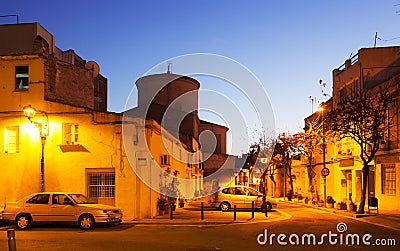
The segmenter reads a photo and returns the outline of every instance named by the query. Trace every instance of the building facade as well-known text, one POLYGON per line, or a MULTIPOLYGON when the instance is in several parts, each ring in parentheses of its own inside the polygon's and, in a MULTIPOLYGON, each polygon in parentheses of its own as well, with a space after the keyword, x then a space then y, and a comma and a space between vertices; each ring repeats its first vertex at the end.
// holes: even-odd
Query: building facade
MULTIPOLYGON (((170 133, 167 138, 168 144, 173 145, 173 153, 167 149, 160 133, 161 129, 160 124, 150 118, 130 116, 107 111, 107 79, 100 74, 99 66, 93 61, 86 62, 72 50, 63 51, 56 47, 54 36, 37 23, 0 26, 0 103, 0 127, 3 132, 0 135, 0 159, 3 167, 0 172, 0 204, 10 201, 14 201, 28 194, 41 191, 68 191, 82 193, 97 202, 116 206, 121 208, 124 214, 124 219, 128 220, 154 217, 157 213, 157 199, 160 195, 159 190, 142 180, 137 174, 138 170, 145 171, 156 165, 170 170, 180 177, 194 179, 196 186, 186 194, 200 194, 203 188, 201 182, 202 170, 200 165, 188 166, 185 162, 176 160, 176 155, 189 149, 196 151, 198 147, 193 138, 188 145, 170 133), (130 130, 134 134, 131 147, 127 150, 123 130, 130 130)), ((156 177, 163 175, 161 168, 156 177)), ((200 161, 203 156, 196 156, 200 161)))
MULTIPOLYGON (((295 181, 295 191, 304 195, 320 199, 324 199, 324 190, 326 184, 326 195, 331 196, 337 201, 349 202, 351 200, 357 204, 360 200, 363 176, 362 170, 363 166, 360 156, 360 148, 357 143, 349 138, 345 138, 339 141, 327 137, 326 142, 325 160, 324 162, 320 143, 316 147, 311 162, 304 156, 292 167, 301 178, 295 181), (321 173, 324 164, 330 171, 325 181, 321 173), (308 175, 311 169, 312 175, 308 175)), ((400 72, 400 47, 368 48, 360 49, 357 54, 333 71, 333 89, 332 98, 322 104, 328 111, 335 108, 337 104, 345 99, 356 97, 362 91, 372 91, 378 92, 382 86, 389 86, 393 89, 399 88, 400 72)), ((380 148, 370 166, 369 178, 367 185, 367 197, 377 197, 380 209, 400 211, 400 172, 399 103, 400 97, 397 96, 395 102, 387 109, 386 116, 392 118, 386 120, 387 130, 379 140, 380 148)), ((305 119, 306 131, 312 123, 316 131, 321 130, 321 122, 325 113, 318 111, 305 119)))

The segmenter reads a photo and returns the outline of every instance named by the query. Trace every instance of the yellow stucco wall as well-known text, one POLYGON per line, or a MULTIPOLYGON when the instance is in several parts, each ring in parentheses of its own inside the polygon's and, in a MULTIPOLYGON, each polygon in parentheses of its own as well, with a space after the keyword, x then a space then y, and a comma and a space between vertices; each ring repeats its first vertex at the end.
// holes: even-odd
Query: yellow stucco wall
POLYGON ((44 59, 36 55, 27 55, 25 56, 0 56, 0 93, 1 111, 18 111, 22 110, 23 106, 27 105, 30 103, 35 103, 37 109, 42 109, 44 102, 44 89, 43 89, 45 77, 44 76, 44 59), (25 90, 15 90, 15 66, 29 66, 29 88, 25 90))

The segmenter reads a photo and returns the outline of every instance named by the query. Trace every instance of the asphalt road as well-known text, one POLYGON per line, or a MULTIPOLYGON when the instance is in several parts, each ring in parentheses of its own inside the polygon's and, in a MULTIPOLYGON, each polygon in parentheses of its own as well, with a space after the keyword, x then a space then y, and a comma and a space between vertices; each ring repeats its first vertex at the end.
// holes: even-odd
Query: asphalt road
MULTIPOLYGON (((280 204, 278 209, 293 216, 289 219, 272 222, 261 222, 245 224, 238 224, 216 225, 211 224, 194 226, 157 224, 145 225, 124 224, 110 227, 99 227, 91 231, 81 231, 78 227, 56 226, 45 226, 35 227, 27 231, 16 231, 17 251, 34 250, 134 250, 140 251, 169 250, 195 251, 224 250, 234 251, 239 250, 376 250, 400 250, 400 232, 392 229, 374 225, 351 218, 319 211, 290 204, 280 204), (375 240, 388 243, 394 240, 399 244, 392 246, 377 246, 375 240), (359 236, 360 245, 357 245, 355 235, 359 236), (312 235, 315 235, 316 240, 314 246, 312 235), (370 242, 370 247, 363 243, 363 238, 366 243, 370 242), (267 240, 265 241, 265 232, 267 232, 267 240), (298 236, 300 244, 296 244, 298 236), (321 238, 323 236, 323 242, 320 246, 321 238), (303 240, 306 245, 301 245, 303 240), (348 241, 346 246, 346 237, 348 241)), ((7 239, 5 231, 0 231, 0 250, 7 250, 7 239)))

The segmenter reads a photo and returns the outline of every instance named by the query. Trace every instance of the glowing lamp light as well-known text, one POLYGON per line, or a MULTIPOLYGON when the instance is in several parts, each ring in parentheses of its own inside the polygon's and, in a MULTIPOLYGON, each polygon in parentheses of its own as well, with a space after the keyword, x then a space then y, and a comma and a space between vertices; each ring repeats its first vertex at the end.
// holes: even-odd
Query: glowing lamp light
POLYGON ((26 118, 27 117, 30 122, 31 120, 35 115, 36 113, 36 111, 37 110, 30 105, 23 107, 23 111, 26 118))
POLYGON ((318 113, 319 112, 320 112, 324 111, 324 107, 320 106, 317 108, 318 113))

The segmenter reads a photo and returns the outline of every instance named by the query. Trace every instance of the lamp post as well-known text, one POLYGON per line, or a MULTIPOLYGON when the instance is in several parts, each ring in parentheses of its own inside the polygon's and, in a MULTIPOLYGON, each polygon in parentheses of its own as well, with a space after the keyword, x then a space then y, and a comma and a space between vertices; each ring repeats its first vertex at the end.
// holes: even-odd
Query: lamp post
POLYGON ((329 172, 330 172, 328 168, 326 168, 326 142, 325 137, 324 114, 324 107, 320 105, 317 111, 321 112, 322 116, 322 143, 323 161, 323 168, 321 171, 321 173, 323 177, 324 185, 324 207, 326 207, 326 193, 327 191, 326 178, 329 174, 329 172))
POLYGON ((44 156, 45 148, 44 148, 47 135, 48 135, 48 117, 46 112, 40 112, 43 113, 43 121, 41 122, 36 122, 32 120, 35 117, 36 113, 36 109, 34 108, 30 105, 23 107, 23 111, 25 116, 27 117, 29 121, 35 125, 38 129, 40 134, 41 140, 41 150, 40 171, 40 177, 41 175, 40 182, 40 191, 44 193, 44 156))

